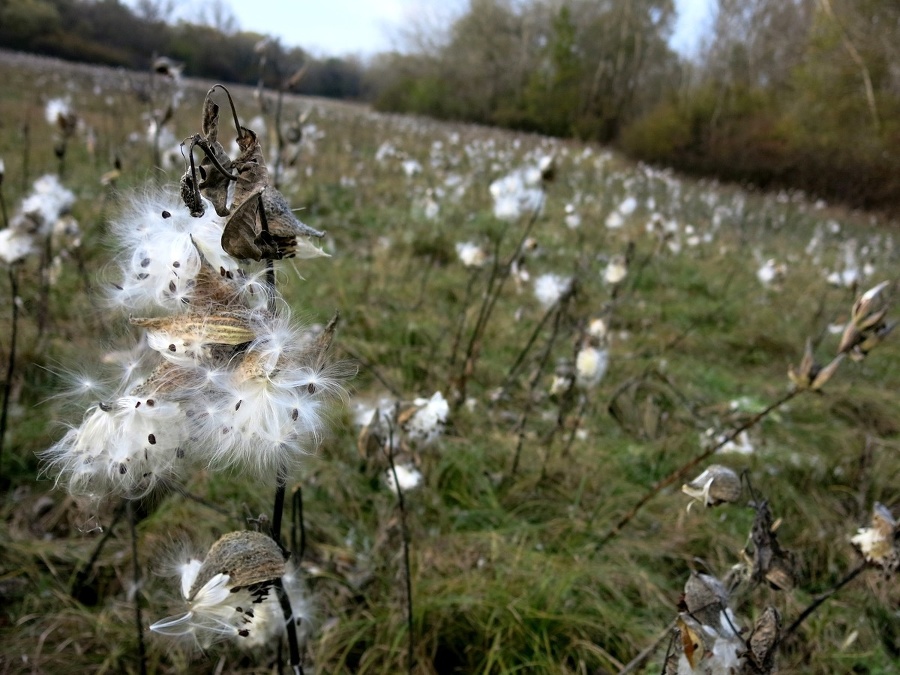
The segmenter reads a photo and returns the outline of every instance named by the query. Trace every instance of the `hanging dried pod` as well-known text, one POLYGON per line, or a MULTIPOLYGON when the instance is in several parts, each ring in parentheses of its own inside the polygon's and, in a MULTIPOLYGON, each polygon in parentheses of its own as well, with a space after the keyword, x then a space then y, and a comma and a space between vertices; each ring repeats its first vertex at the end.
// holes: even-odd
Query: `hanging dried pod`
POLYGON ((774 607, 768 606, 755 624, 747 641, 750 650, 747 655, 752 662, 752 669, 746 667, 751 665, 747 663, 741 672, 768 674, 774 671, 776 651, 781 637, 782 619, 780 612, 774 607))
POLYGON ((712 464, 692 481, 682 486, 682 491, 705 506, 710 507, 725 503, 735 503, 740 499, 742 492, 740 477, 731 469, 722 465, 712 464))
POLYGON ((788 551, 781 548, 776 535, 771 512, 766 501, 762 501, 756 507, 756 514, 751 532, 752 552, 749 556, 751 563, 751 579, 756 583, 766 582, 774 589, 779 590, 790 591, 795 583, 795 565, 793 555, 788 551))
POLYGON ((684 603, 688 613, 697 619, 702 625, 716 626, 720 625, 720 613, 727 609, 728 601, 728 594, 723 584, 714 576, 702 573, 693 572, 685 584, 684 593, 684 603))

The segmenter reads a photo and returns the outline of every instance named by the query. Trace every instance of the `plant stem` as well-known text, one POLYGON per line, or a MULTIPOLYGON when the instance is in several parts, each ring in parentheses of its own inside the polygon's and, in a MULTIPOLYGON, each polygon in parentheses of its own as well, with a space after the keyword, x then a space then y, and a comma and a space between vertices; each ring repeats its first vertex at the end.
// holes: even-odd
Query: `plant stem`
POLYGON ((520 255, 525 242, 537 221, 541 208, 535 208, 532 213, 513 252, 504 264, 501 270, 496 262, 499 252, 499 241, 495 257, 495 262, 478 318, 469 340, 458 381, 458 397, 456 401, 456 407, 462 405, 466 398, 466 391, 468 379, 474 371, 483 336, 504 285, 509 276, 513 264, 520 255))
POLYGON ((12 382, 15 367, 18 325, 18 305, 16 301, 18 293, 18 284, 16 271, 10 266, 8 273, 10 281, 11 291, 12 307, 10 344, 6 375, 4 386, 4 397, 2 411, 0 411, 0 467, 2 467, 2 455, 7 427, 9 409, 12 392, 12 382))
POLYGON ((271 533, 272 539, 283 549, 281 533, 284 507, 286 492, 286 472, 283 466, 278 472, 276 480, 276 486, 272 518, 271 533))
POLYGON ((662 490, 675 482, 700 463, 711 456, 728 443, 732 441, 741 433, 754 426, 772 412, 805 390, 792 389, 751 418, 728 433, 718 442, 655 483, 597 544, 595 550, 599 550, 621 533, 624 528, 631 522, 641 509, 645 505, 662 490))
POLYGON ((854 579, 866 569, 867 563, 863 561, 830 589, 815 599, 794 621, 783 633, 783 639, 787 638, 795 632, 807 617, 811 615, 821 605, 843 587, 854 579))
POLYGON ((111 537, 115 526, 126 509, 126 505, 125 500, 122 500, 113 512, 113 518, 106 530, 98 541, 93 552, 86 563, 75 573, 69 594, 80 601, 83 596, 82 592, 105 545, 111 537))
POLYGON ((408 633, 407 660, 408 672, 412 675, 414 663, 413 603, 409 546, 409 537, 406 514, 405 501, 396 470, 393 453, 393 430, 392 428, 387 446, 388 458, 398 499, 398 503, 401 519, 401 531, 404 559, 405 581, 407 612, 407 629, 408 633))
MULTIPOLYGON (((278 577, 273 584, 283 612, 289 649, 291 668, 295 675, 302 675, 303 671, 301 663, 298 640, 296 630, 296 622, 288 594, 284 588, 282 579, 278 577)), ((282 524, 286 491, 286 484, 288 468, 283 465, 278 468, 276 479, 276 486, 272 518, 271 535, 276 544, 284 551, 284 547, 282 543, 282 524)), ((268 309, 271 314, 275 314, 276 306, 274 264, 271 259, 266 259, 266 283, 268 295, 268 309)), ((268 224, 261 195, 260 193, 258 210, 262 233, 268 233, 268 224)), ((237 118, 235 112, 235 122, 237 126, 237 118)))
POLYGON ((295 490, 292 496, 292 517, 291 544, 295 559, 298 564, 304 555, 306 546, 306 534, 303 511, 303 500, 302 489, 299 485, 295 490))
MULTIPOLYGON (((0 190, 0 213, 2 213, 3 223, 3 229, 7 228, 9 224, 7 210, 4 196, 2 190, 0 190)), ((2 177, 0 177, 0 185, 2 185, 2 177)))
POLYGON ((285 622, 289 651, 290 665, 294 675, 303 675, 303 670, 300 657, 299 644, 296 631, 296 621, 293 614, 293 609, 286 591, 284 588, 282 578, 278 577, 273 583, 277 595, 282 609, 285 622))
POLYGON ((147 671, 146 660, 146 651, 143 634, 143 626, 140 602, 140 592, 141 580, 138 551, 137 533, 135 523, 135 517, 132 500, 127 500, 127 511, 130 528, 132 561, 133 565, 134 601, 134 614, 138 645, 139 671, 141 675, 146 675, 147 671))

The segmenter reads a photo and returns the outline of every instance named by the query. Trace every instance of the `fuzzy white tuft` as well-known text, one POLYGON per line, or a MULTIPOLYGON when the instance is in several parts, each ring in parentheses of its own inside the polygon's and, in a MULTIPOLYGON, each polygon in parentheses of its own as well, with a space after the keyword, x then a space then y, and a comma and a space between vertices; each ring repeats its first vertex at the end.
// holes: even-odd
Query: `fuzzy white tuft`
POLYGON ((173 478, 183 455, 182 448, 188 439, 188 431, 184 414, 180 404, 155 397, 124 396, 112 403, 91 407, 82 425, 71 430, 59 441, 42 454, 51 468, 58 470, 57 481, 66 482, 69 492, 101 499, 112 495, 139 497, 148 494, 162 481, 173 478))

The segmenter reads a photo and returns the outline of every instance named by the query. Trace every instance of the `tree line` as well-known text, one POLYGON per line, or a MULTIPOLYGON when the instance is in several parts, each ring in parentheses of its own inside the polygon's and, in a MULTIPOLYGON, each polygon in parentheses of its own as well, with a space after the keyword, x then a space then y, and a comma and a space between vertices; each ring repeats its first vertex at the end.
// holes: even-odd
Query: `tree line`
POLYGON ((687 59, 669 46, 676 16, 673 0, 471 0, 456 21, 428 29, 410 42, 421 47, 377 59, 367 74, 378 107, 613 143, 635 158, 692 172, 769 187, 791 187, 858 207, 892 209, 900 208, 900 164, 896 151, 900 128, 900 6, 895 0, 718 0, 714 19, 698 53, 687 59))
POLYGON ((221 0, 212 0, 195 19, 173 21, 174 2, 170 0, 141 0, 133 9, 118 0, 0 0, 0 47, 37 53, 65 59, 136 69, 149 69, 155 55, 163 55, 183 63, 186 74, 235 83, 256 84, 261 77, 267 86, 277 88, 292 74, 305 67, 304 75, 291 90, 297 93, 347 99, 362 98, 364 68, 356 57, 316 59, 299 47, 287 48, 259 33, 240 31, 227 5, 221 0), (263 54, 266 60, 265 67, 261 68, 263 54))
POLYGON ((699 174, 770 187, 790 187, 859 207, 895 210, 900 206, 900 113, 900 5, 894 0, 717 0, 715 17, 698 52, 688 58, 672 49, 670 42, 676 16, 674 0, 471 0, 452 20, 409 26, 404 51, 382 54, 365 63, 354 57, 316 59, 299 47, 287 48, 258 34, 239 30, 224 0, 210 0, 197 19, 172 21, 173 0, 139 0, 133 9, 116 0, 0 0, 0 46, 64 58, 140 69, 149 67, 153 53, 183 61, 187 74, 254 85, 262 77, 268 86, 277 87, 301 67, 306 69, 291 91, 298 93, 370 101, 380 110, 428 115, 614 144, 635 158, 699 174), (266 68, 260 68, 261 44, 265 44, 266 68))

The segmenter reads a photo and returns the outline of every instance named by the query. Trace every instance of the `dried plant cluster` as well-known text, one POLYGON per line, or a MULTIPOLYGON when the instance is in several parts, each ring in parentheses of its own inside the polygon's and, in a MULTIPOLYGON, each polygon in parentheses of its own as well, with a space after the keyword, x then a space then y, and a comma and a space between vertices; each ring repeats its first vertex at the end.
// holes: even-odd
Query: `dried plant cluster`
POLYGON ((898 460, 900 364, 894 332, 897 254, 891 227, 791 193, 751 194, 628 163, 600 147, 390 115, 268 91, 200 87, 161 58, 152 77, 75 68, 68 84, 55 71, 15 80, 26 67, 15 61, 10 86, 38 89, 50 122, 0 86, 0 103, 32 126, 0 125, 0 203, 10 214, 1 236, 0 346, 6 369, 0 473, 13 483, 1 503, 0 589, 13 638, 0 647, 0 661, 39 671, 176 672, 477 672, 731 674, 889 672, 897 652, 898 460), (62 394, 54 373, 77 366, 62 394))

